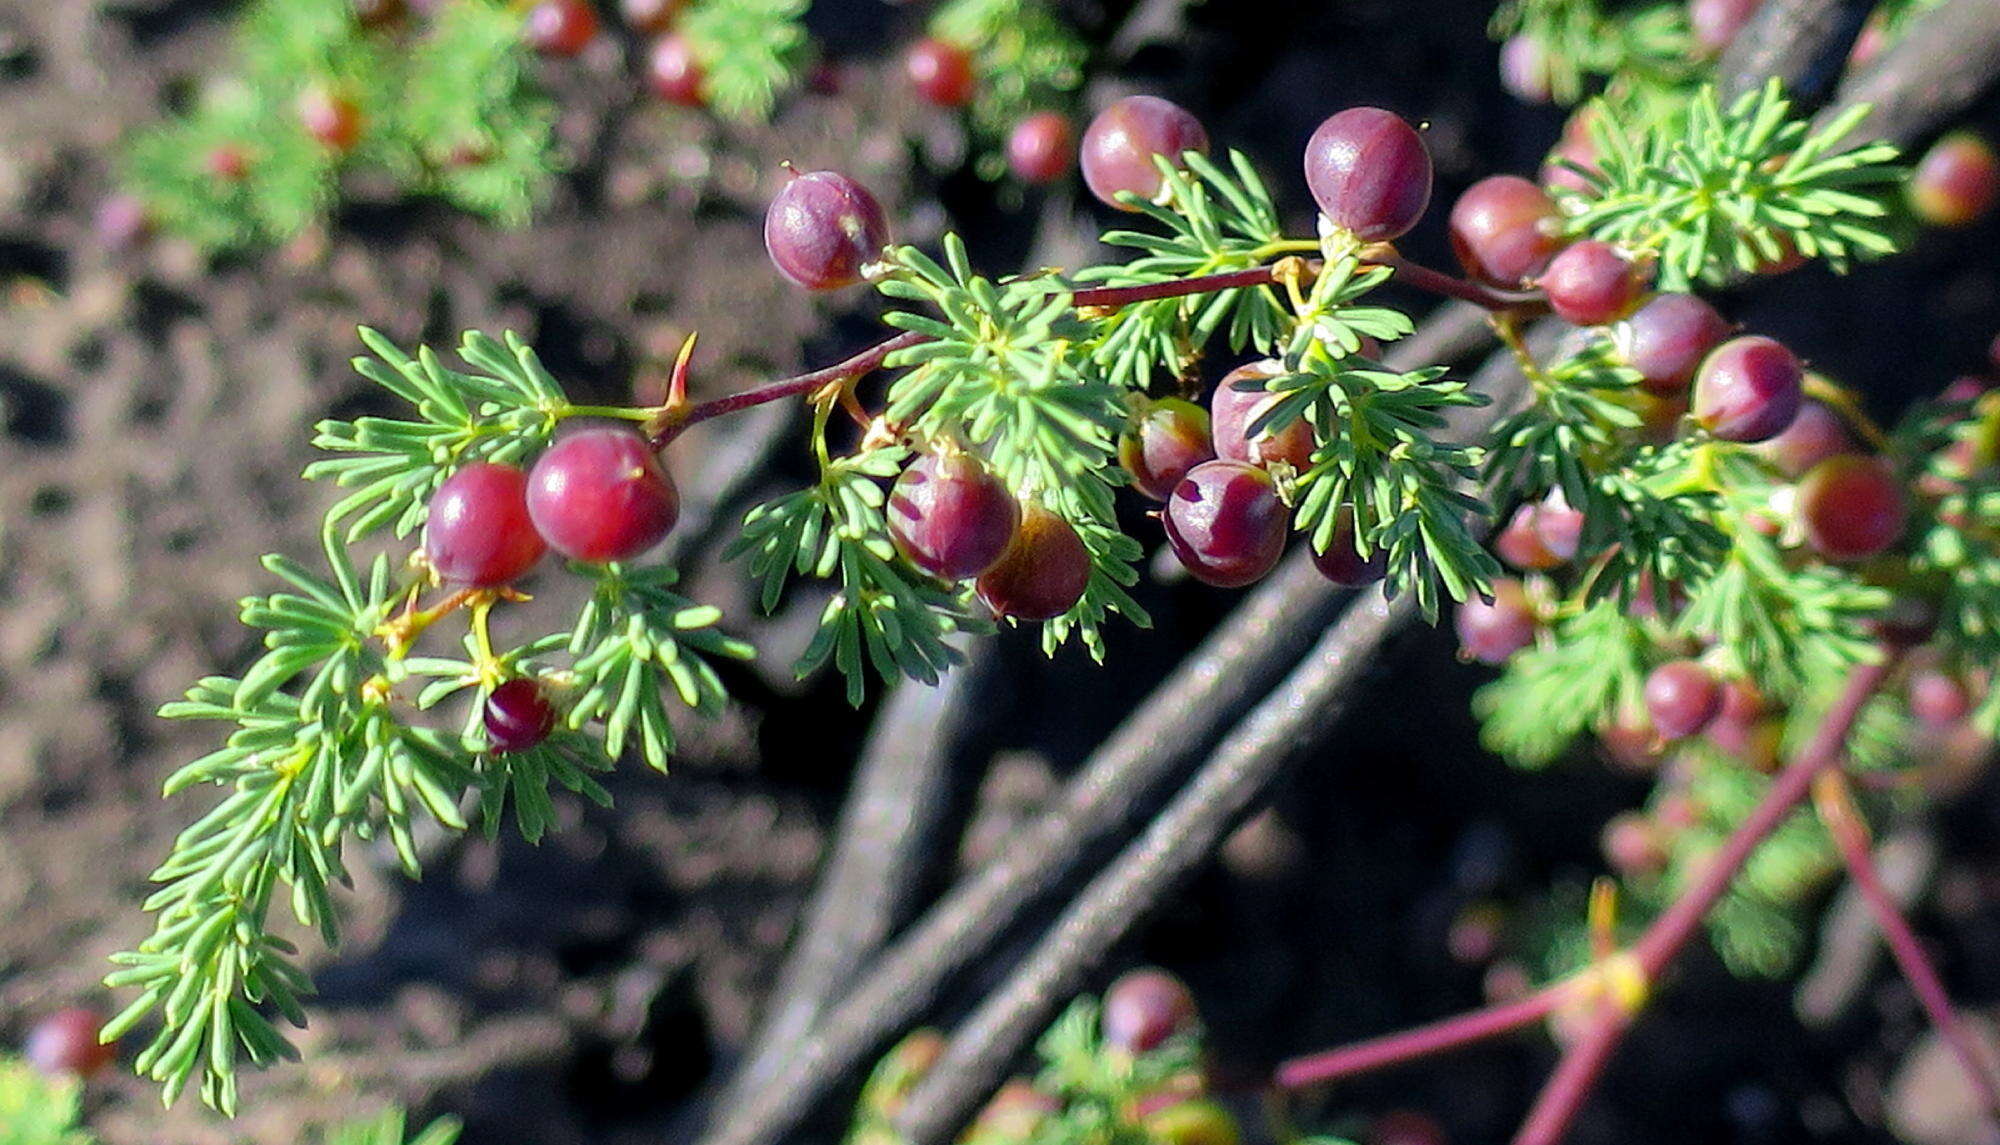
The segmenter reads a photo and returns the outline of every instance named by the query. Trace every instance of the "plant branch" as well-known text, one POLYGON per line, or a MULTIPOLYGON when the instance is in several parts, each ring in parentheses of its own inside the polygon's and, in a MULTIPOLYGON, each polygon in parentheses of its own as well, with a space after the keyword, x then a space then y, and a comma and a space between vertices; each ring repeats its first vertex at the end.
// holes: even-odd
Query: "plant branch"
POLYGON ((1376 1071, 1444 1053, 1509 1034, 1541 1022, 1571 1000, 1585 979, 1571 977, 1544 987, 1516 1001, 1470 1011, 1421 1026, 1281 1062, 1274 1075, 1274 1085, 1281 1090, 1291 1090, 1376 1071))
POLYGON ((1547 310, 1545 296, 1539 291, 1499 291, 1472 280, 1451 275, 1406 259, 1389 243, 1377 243, 1363 248, 1359 256, 1363 262, 1388 268, 1397 280, 1415 288, 1475 305, 1496 313, 1541 313, 1547 310))
POLYGON ((835 364, 690 406, 663 406, 646 428, 655 450, 661 448, 690 425, 773 401, 809 395, 829 385, 855 379, 875 370, 895 351, 920 344, 928 339, 922 334, 905 332, 886 339, 835 364))
POLYGON ((1725 105, 1775 77, 1796 97, 1814 101, 1822 98, 1838 77, 1876 0, 1764 0, 1727 47, 1717 68, 1723 80, 1719 90, 1725 105))
POLYGON ((1849 107, 1866 104, 1871 110, 1848 137, 1853 140, 1886 139, 1906 146, 1972 104, 2000 73, 2000 4, 1970 0, 1956 0, 1936 7, 1910 20, 1898 42, 1886 49, 1872 66, 1842 83, 1837 104, 1821 114, 1822 122, 1849 107))
POLYGON ((1818 776, 1813 794, 1820 818, 1834 841, 1857 892, 1869 908, 1898 967, 1923 1006, 1938 1033, 1960 1061, 1988 1117, 2000 1112, 2000 1088, 1996 1088, 1992 1067, 1985 1062, 1974 1037, 1957 1012, 1939 974, 1875 864, 1868 831, 1852 801, 1847 782, 1839 771, 1830 771, 1818 776))

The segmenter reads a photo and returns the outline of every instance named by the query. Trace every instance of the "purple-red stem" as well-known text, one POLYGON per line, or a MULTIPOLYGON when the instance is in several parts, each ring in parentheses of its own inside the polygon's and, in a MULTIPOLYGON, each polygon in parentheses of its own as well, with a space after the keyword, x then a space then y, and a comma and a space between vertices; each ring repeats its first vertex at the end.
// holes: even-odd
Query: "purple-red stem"
POLYGON ((1414 1028, 1280 1063, 1274 1078, 1277 1087, 1288 1090, 1369 1072, 1442 1053, 1514 1032, 1542 1021, 1570 1000, 1580 980, 1567 978, 1515 1001, 1484 1008, 1414 1028))
POLYGON ((1871 911, 1893 957, 1941 1037, 1960 1061, 1989 1117, 2000 1110, 2000 1090, 1972 1034, 1959 1015, 1935 967, 1893 895, 1886 888, 1874 860, 1868 832, 1854 808, 1844 779, 1837 771, 1823 775, 1816 794, 1821 817, 1835 843, 1859 895, 1871 911))
MULTIPOLYGON (((1879 663, 1857 667, 1804 750, 1777 777, 1756 806, 1706 861, 1697 882, 1673 902, 1644 932, 1632 949, 1645 981, 1655 984, 1699 932, 1708 913, 1722 898, 1752 854, 1810 794, 1814 779, 1842 759, 1847 738, 1864 705, 1889 674, 1901 653, 1901 647, 1884 647, 1879 663)), ((1632 1023, 1629 1011, 1607 1005, 1563 1056, 1514 1140, 1514 1145, 1556 1145, 1563 1138, 1632 1023)))
POLYGON ((1522 292, 1501 292, 1471 280, 1453 276, 1405 259, 1388 244, 1377 244, 1363 249, 1360 255, 1362 261, 1389 268, 1396 279, 1416 288, 1474 304, 1496 313, 1511 311, 1540 311, 1546 309, 1545 296, 1538 291, 1522 292))

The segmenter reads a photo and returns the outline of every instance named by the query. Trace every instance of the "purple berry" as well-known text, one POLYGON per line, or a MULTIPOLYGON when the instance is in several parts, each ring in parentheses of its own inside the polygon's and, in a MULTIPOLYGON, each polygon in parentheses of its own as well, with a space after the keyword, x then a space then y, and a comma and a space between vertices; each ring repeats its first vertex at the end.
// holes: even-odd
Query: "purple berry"
POLYGON ((545 741, 557 724, 557 713, 538 681, 527 678, 515 678, 499 683, 487 697, 483 715, 483 722, 491 750, 501 754, 525 751, 545 741))
POLYGON ((1052 110, 1029 115, 1016 124, 1009 135, 1006 150, 1010 171, 1023 182, 1040 185, 1053 183, 1067 174, 1076 156, 1075 130, 1068 117, 1052 110))
POLYGON ((1908 508, 1903 489, 1890 467, 1880 458, 1844 453, 1821 461, 1800 480, 1796 492, 1796 511, 1810 546, 1827 560, 1855 562, 1884 552, 1899 539, 1907 522, 1908 508))
POLYGON ((1054 619, 1070 611, 1082 597, 1089 584, 1091 565, 1090 554, 1070 522, 1032 500, 1021 508, 1021 523, 1003 557, 974 582, 978 598, 997 616, 1026 621, 1054 619))
POLYGON ((1493 582, 1491 603, 1476 596, 1458 605, 1454 617, 1454 627, 1460 642, 1462 658, 1493 665, 1501 664, 1534 641, 1538 624, 1533 606, 1519 580, 1501 579, 1493 582))
POLYGON ((1304 171, 1311 193, 1328 220, 1366 242, 1389 241, 1407 232, 1421 219, 1431 196, 1433 165, 1420 135, 1412 126, 1391 112, 1374 107, 1356 107, 1334 114, 1317 128, 1305 148, 1304 171))
POLYGON ((1702 360, 1733 331, 1731 325, 1705 301, 1691 294, 1662 293, 1649 300, 1632 315, 1620 338, 1626 363, 1641 374, 1640 385, 1651 394, 1666 397, 1684 396, 1702 360))
POLYGON ((670 32, 656 38, 647 52, 646 83, 655 96, 668 103, 686 107, 701 107, 705 101, 703 89, 705 75, 686 37, 670 32))
POLYGON ((1234 588, 1248 585, 1268 574, 1284 553, 1289 516, 1270 473, 1254 464, 1232 460, 1216 460, 1197 465, 1173 491, 1163 517, 1167 539, 1177 558, 1195 578, 1216 587, 1234 588))
POLYGON ((849 286, 862 280, 864 267, 878 258, 889 240, 889 230, 880 205, 867 190, 851 178, 830 170, 794 175, 768 206, 764 227, 765 246, 773 262, 788 279, 809 290, 824 291, 849 286))
POLYGON ((1316 444, 1313 427, 1302 415, 1281 426, 1267 426, 1253 438, 1248 431, 1281 397, 1258 388, 1246 390, 1237 387, 1255 381, 1260 387, 1263 381, 1282 372, 1280 363, 1269 359, 1248 363, 1231 371, 1218 382, 1210 400, 1210 425, 1216 457, 1268 466, 1282 461, 1302 473, 1310 468, 1316 444))
POLYGON ((1643 690, 1647 711, 1655 730, 1662 739, 1672 741, 1694 735, 1710 725, 1722 709, 1723 690, 1718 680, 1703 665, 1691 660, 1677 660, 1660 665, 1648 675, 1643 690))
POLYGON ((1548 194, 1529 180, 1510 175, 1491 176, 1474 183, 1456 200, 1449 217, 1450 242, 1460 263, 1473 278, 1502 288, 1518 288, 1529 279, 1540 275, 1563 246, 1558 208, 1548 194))
POLYGON ((972 454, 956 451, 923 456, 908 466, 893 484, 885 512, 888 529, 897 548, 914 567, 946 581, 975 578, 998 562, 1007 549, 1021 520, 1020 508, 1011 491, 972 454))
POLYGON ((1595 240, 1584 240, 1571 245, 1552 260, 1539 282, 1555 315, 1576 326, 1601 326, 1627 316, 1643 295, 1650 275, 1648 268, 1622 254, 1614 245, 1595 240))
POLYGON ((1359 554, 1352 508, 1344 505, 1337 510, 1333 533, 1325 552, 1313 551, 1312 558, 1316 568, 1331 582, 1342 587, 1358 588, 1380 581, 1386 575, 1387 553, 1379 548, 1373 549, 1365 561, 1359 554))
POLYGON ((507 465, 476 461, 463 467, 443 482, 430 501, 422 546, 430 564, 444 581, 465 587, 490 588, 508 584, 535 566, 547 548, 533 522, 526 503, 528 480, 520 469, 507 465))
POLYGON ((1933 729, 1949 728, 1965 718, 1973 708, 1970 693, 1960 678, 1935 667, 1921 669, 1912 673, 1907 683, 1907 697, 1911 713, 1920 722, 1933 729))
POLYGON ((1196 1004, 1191 992, 1178 978, 1161 970, 1148 968, 1128 972, 1117 979, 1106 990, 1103 1001, 1102 1025, 1105 1042, 1131 1054, 1142 1054, 1158 1048, 1171 1037, 1192 1027, 1197 1019, 1196 1004))
POLYGON ((1747 335, 1729 341, 1711 353, 1696 372, 1692 409, 1695 419, 1719 439, 1738 442, 1758 442, 1774 437, 1793 422, 1802 401, 1803 368, 1790 350, 1771 338, 1747 335))
POLYGON ((100 1043, 101 1017, 92 1010, 80 1007, 68 1007, 56 1011, 35 1024, 28 1033, 23 1048, 23 1055, 30 1065, 45 1075, 54 1076, 68 1074, 84 1079, 107 1067, 116 1057, 116 1046, 100 1043))
POLYGON ((1129 192, 1142 200, 1153 200, 1159 195, 1163 179, 1153 160, 1162 155, 1177 167, 1186 151, 1206 152, 1210 143, 1203 125, 1188 111, 1169 101, 1145 94, 1120 99, 1101 111, 1086 128, 1080 149, 1080 166, 1085 183, 1098 200, 1122 210, 1137 210, 1118 200, 1119 192, 1129 192))
POLYGON ((974 94, 976 79, 971 55, 960 46, 933 37, 921 39, 910 48, 905 58, 906 73, 920 98, 934 106, 951 109, 967 106, 974 94))
POLYGON ((1173 397, 1147 403, 1118 440, 1119 463, 1131 477, 1135 489, 1152 500, 1165 501, 1191 468, 1215 457, 1211 438, 1209 413, 1190 402, 1173 397))
POLYGON ((1531 104, 1545 104, 1552 101, 1553 94, 1551 58, 1547 49, 1539 39, 1529 34, 1519 33, 1508 38, 1501 46, 1499 57, 1499 71, 1503 88, 1518 99, 1531 104))
POLYGON ((552 548, 573 559, 593 563, 620 561, 638 556, 663 539, 679 517, 679 493, 651 448, 640 435, 621 428, 594 428, 573 433, 552 445, 534 464, 528 478, 527 505, 536 529, 552 548))
POLYGON ((1752 451, 1769 462, 1785 476, 1795 480, 1829 457, 1856 452, 1857 445, 1840 416, 1828 406, 1816 400, 1805 399, 1791 424, 1777 435, 1751 447, 1752 451))
POLYGON ((1957 131, 1942 138, 1920 159, 1907 184, 1908 200, 1920 219, 1935 226, 1958 227, 1970 224, 1986 213, 2000 196, 2000 158, 1983 138, 1969 131, 1957 131))

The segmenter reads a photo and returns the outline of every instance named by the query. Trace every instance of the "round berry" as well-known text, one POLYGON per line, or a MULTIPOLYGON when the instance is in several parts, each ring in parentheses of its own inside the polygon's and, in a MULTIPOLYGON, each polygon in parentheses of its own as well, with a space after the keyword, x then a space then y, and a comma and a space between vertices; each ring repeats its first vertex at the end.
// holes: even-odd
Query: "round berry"
POLYGON ((524 34, 529 46, 545 55, 564 58, 576 56, 595 38, 598 30, 597 13, 589 0, 538 0, 527 12, 524 34))
POLYGON ((1148 1114, 1144 1120, 1145 1139, 1158 1145, 1239 1145, 1241 1136, 1235 1121, 1227 1111, 1210 1099, 1193 1099, 1180 1101, 1148 1114))
POLYGON ((1499 56, 1499 70, 1502 87, 1518 99, 1531 104, 1544 104, 1552 101, 1553 93, 1551 58, 1547 49, 1539 38, 1525 33, 1519 33, 1510 37, 1502 44, 1499 56))
POLYGON ((1119 99, 1097 114, 1085 130, 1080 149, 1080 168, 1086 185, 1097 199, 1120 210, 1138 209, 1118 200, 1120 192, 1128 192, 1142 200, 1153 200, 1159 195, 1163 179, 1154 162, 1158 155, 1177 167, 1186 151, 1206 152, 1210 141, 1200 121, 1180 106, 1158 97, 1139 95, 1119 99))
POLYGON ((626 25, 641 36, 659 35, 668 31, 685 0, 620 0, 620 14, 626 25))
POLYGON ((241 147, 231 144, 223 144, 210 149, 203 158, 204 165, 209 174, 224 182, 240 182, 249 176, 249 160, 247 154, 241 147))
POLYGON ((1771 338, 1745 335, 1725 343, 1705 358, 1695 377, 1692 410, 1695 419, 1717 438, 1738 442, 1764 441, 1783 431, 1793 421, 1802 402, 1803 368, 1789 349, 1771 338))
POLYGON ((1910 175, 1907 194, 1912 208, 1921 220, 1936 226, 1957 227, 1974 222, 1988 211, 2000 194, 2000 158, 1983 138, 1969 131, 1959 131, 1945 136, 1932 146, 1910 175))
POLYGON ((1029 115, 1017 123, 1009 134, 1006 151, 1010 169, 1016 177, 1027 183, 1041 185, 1055 182, 1068 173, 1074 159, 1076 146, 1075 133, 1069 118, 1057 112, 1045 111, 1029 115))
POLYGON ((1563 563, 1574 558, 1580 546, 1585 520, 1582 512, 1570 506, 1558 489, 1537 505, 1531 522, 1533 530, 1543 549, 1563 563))
POLYGON ((1352 507, 1344 505, 1337 510, 1333 533, 1325 551, 1312 551, 1312 558, 1316 568, 1331 582, 1342 587, 1358 588, 1380 581, 1386 575, 1387 553, 1379 547, 1372 550, 1370 556, 1364 560, 1359 554, 1352 507))
POLYGON ((151 228, 150 218, 142 201, 135 196, 116 192, 100 202, 94 217, 94 228, 99 241, 112 250, 126 250, 136 245, 146 237, 151 228))
POLYGON ((961 108, 971 102, 975 87, 973 60, 969 52, 954 44, 933 37, 920 40, 912 46, 905 57, 905 71, 921 99, 935 106, 946 108, 961 108))
POLYGON ((838 289, 861 281, 864 267, 878 258, 889 240, 888 227, 880 205, 856 180, 830 170, 793 175, 768 207, 764 228, 765 247, 776 267, 793 282, 811 291, 838 289))
POLYGON ((1122 433, 1117 447, 1120 464, 1131 477, 1134 488, 1150 499, 1165 501, 1191 468, 1215 457, 1210 430, 1210 414, 1190 402, 1174 397, 1147 403, 1122 433))
POLYGON ((1721 711, 1724 692, 1719 681, 1703 666, 1694 660, 1677 660, 1661 664, 1648 675, 1642 689, 1648 715, 1656 732, 1665 741, 1679 740, 1695 734, 1708 727, 1721 711))
POLYGON ((1518 176, 1500 175, 1484 178, 1467 189, 1454 204, 1449 217, 1450 242, 1460 263, 1473 278, 1498 286, 1512 289, 1541 274, 1563 246, 1559 213, 1553 200, 1537 185, 1518 176))
POLYGON ((1795 507, 1809 546, 1828 560, 1853 561, 1873 556, 1889 548, 1901 535, 1907 521, 1907 505, 1902 487, 1890 467, 1880 458, 1848 454, 1830 457, 1814 466, 1798 484, 1795 507))
POLYGON ((1034 501, 1022 506, 1020 525, 1002 558, 975 581, 977 596, 997 616, 1026 621, 1054 619, 1070 611, 1083 596, 1091 576, 1091 556, 1070 522, 1034 501))
POLYGON ((1615 816, 1606 823, 1600 837, 1601 847, 1607 861, 1615 871, 1630 877, 1654 874, 1665 868, 1669 856, 1659 827, 1646 816, 1636 812, 1626 812, 1615 816))
POLYGON ((441 484, 429 503, 423 543, 424 551, 432 567, 444 581, 465 587, 488 588, 507 584, 524 574, 540 560, 547 546, 528 513, 526 476, 515 466, 477 461, 463 467, 441 484))
POLYGON ((1821 401, 1805 399, 1791 424, 1777 435, 1753 446, 1752 451, 1767 461, 1786 477, 1795 480, 1827 458, 1856 451, 1857 445, 1840 416, 1821 401))
POLYGON ((1175 976, 1159 969, 1145 968, 1124 973, 1108 987, 1103 998, 1102 1025, 1104 1039, 1109 1045, 1133 1054, 1142 1054, 1158 1048, 1174 1035, 1192 1029, 1197 1017, 1196 1003, 1189 989, 1175 976))
POLYGON ((1654 296, 1634 313, 1620 333, 1619 343, 1625 363, 1640 374, 1640 386, 1648 392, 1665 398, 1684 395, 1703 359, 1733 332, 1730 323, 1702 298, 1686 293, 1663 293, 1654 296))
POLYGON ((1595 240, 1578 241, 1554 257, 1539 282, 1555 315, 1576 326, 1601 326, 1627 316, 1643 297, 1650 274, 1649 268, 1627 257, 1611 244, 1595 240))
POLYGON ((322 86, 312 86, 301 93, 298 104, 299 119, 309 135, 327 149, 338 154, 352 150, 361 137, 362 119, 359 107, 353 100, 322 86))
POLYGON ((1367 242, 1391 240, 1409 231, 1423 215, 1431 196, 1433 165, 1422 138, 1412 126, 1391 112, 1374 107, 1356 107, 1337 113, 1321 123, 1305 146, 1304 169, 1310 191, 1328 221, 1367 242))
POLYGON ((1729 45, 1761 5, 1762 0, 1688 0, 1688 18, 1697 43, 1709 54, 1721 53, 1729 45))
POLYGON ((529 750, 546 740, 557 724, 557 712, 538 682, 528 678, 515 678, 499 683, 488 696, 483 710, 483 722, 491 750, 497 753, 514 753, 529 750))
POLYGON ((658 36, 648 50, 646 78, 647 85, 654 95, 665 102, 686 107, 700 107, 705 103, 703 91, 704 73, 686 37, 674 33, 658 36))
POLYGON ((1238 460, 1215 460, 1196 466, 1174 490, 1163 517, 1166 535, 1174 554, 1195 578, 1216 587, 1234 588, 1248 585, 1267 575, 1283 555, 1288 527, 1288 514, 1271 475, 1259 466, 1238 460))
POLYGON ((1635 775, 1647 775, 1657 770, 1662 760, 1664 746, 1642 709, 1622 708, 1612 718, 1596 730, 1598 743, 1608 760, 1619 769, 1635 775))
POLYGON ((1562 565, 1568 558, 1556 553, 1545 544, 1537 525, 1541 507, 1533 504, 1522 504, 1516 508, 1506 524, 1493 537, 1492 548, 1502 561, 1519 570, 1526 571, 1548 570, 1562 565))
POLYGON ((1261 388, 1262 382, 1283 372, 1280 362, 1268 359, 1248 363, 1233 370, 1218 382, 1210 400, 1210 424, 1216 457, 1266 466, 1282 462, 1303 473, 1310 468, 1316 443, 1312 425, 1301 415, 1280 426, 1267 426, 1253 437, 1250 428, 1282 398, 1261 388), (1255 382, 1258 388, 1238 388, 1255 382))
POLYGON ((1475 596, 1458 605, 1454 615, 1454 628, 1460 642, 1462 658, 1492 665, 1501 664, 1534 641, 1538 624, 1533 606, 1520 582, 1508 578, 1493 582, 1491 602, 1475 596))
POLYGON ((557 551, 580 562, 601 563, 631 559, 653 547, 670 531, 680 514, 677 489, 643 437, 620 427, 584 429, 562 438, 541 455, 528 474, 527 508, 537 531, 557 551))
POLYGON ((923 456, 905 468, 892 486, 885 513, 891 538, 906 560, 921 571, 945 580, 972 579, 992 567, 1006 551, 1021 520, 1020 506, 1004 482, 969 452, 953 451, 923 456))
POLYGON ((1539 171, 1540 183, 1553 190, 1588 195, 1594 188, 1591 178, 1602 175, 1596 143, 1586 134, 1566 134, 1550 152, 1539 171))
POLYGON ((1907 697, 1911 713, 1919 722, 1933 729, 1949 728, 1965 718, 1972 709, 1971 696, 1964 683, 1955 676, 1937 668, 1925 668, 1912 673, 1907 684, 1907 697))
POLYGON ((95 1011, 80 1007, 67 1007, 54 1012, 35 1024, 28 1033, 23 1046, 23 1055, 30 1065, 45 1075, 53 1076, 67 1074, 86 1079, 115 1060, 116 1047, 100 1042, 101 1018, 95 1011))

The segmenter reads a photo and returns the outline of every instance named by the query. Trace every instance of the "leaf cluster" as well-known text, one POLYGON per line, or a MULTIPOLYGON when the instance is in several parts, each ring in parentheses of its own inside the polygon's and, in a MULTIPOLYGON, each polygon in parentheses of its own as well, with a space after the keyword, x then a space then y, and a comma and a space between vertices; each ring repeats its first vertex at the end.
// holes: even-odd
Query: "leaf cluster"
POLYGON ((810 0, 696 0, 677 25, 702 69, 702 92, 707 104, 724 117, 746 121, 766 120, 783 94, 796 84, 809 55, 810 44, 804 20, 810 0))
POLYGON ((1090 49, 1081 36, 1046 0, 949 0, 937 8, 928 25, 932 36, 969 52, 977 85, 968 115, 977 153, 973 169, 984 178, 998 179, 1008 170, 1004 146, 1013 127, 1034 111, 1069 109, 1084 78, 1090 49))

